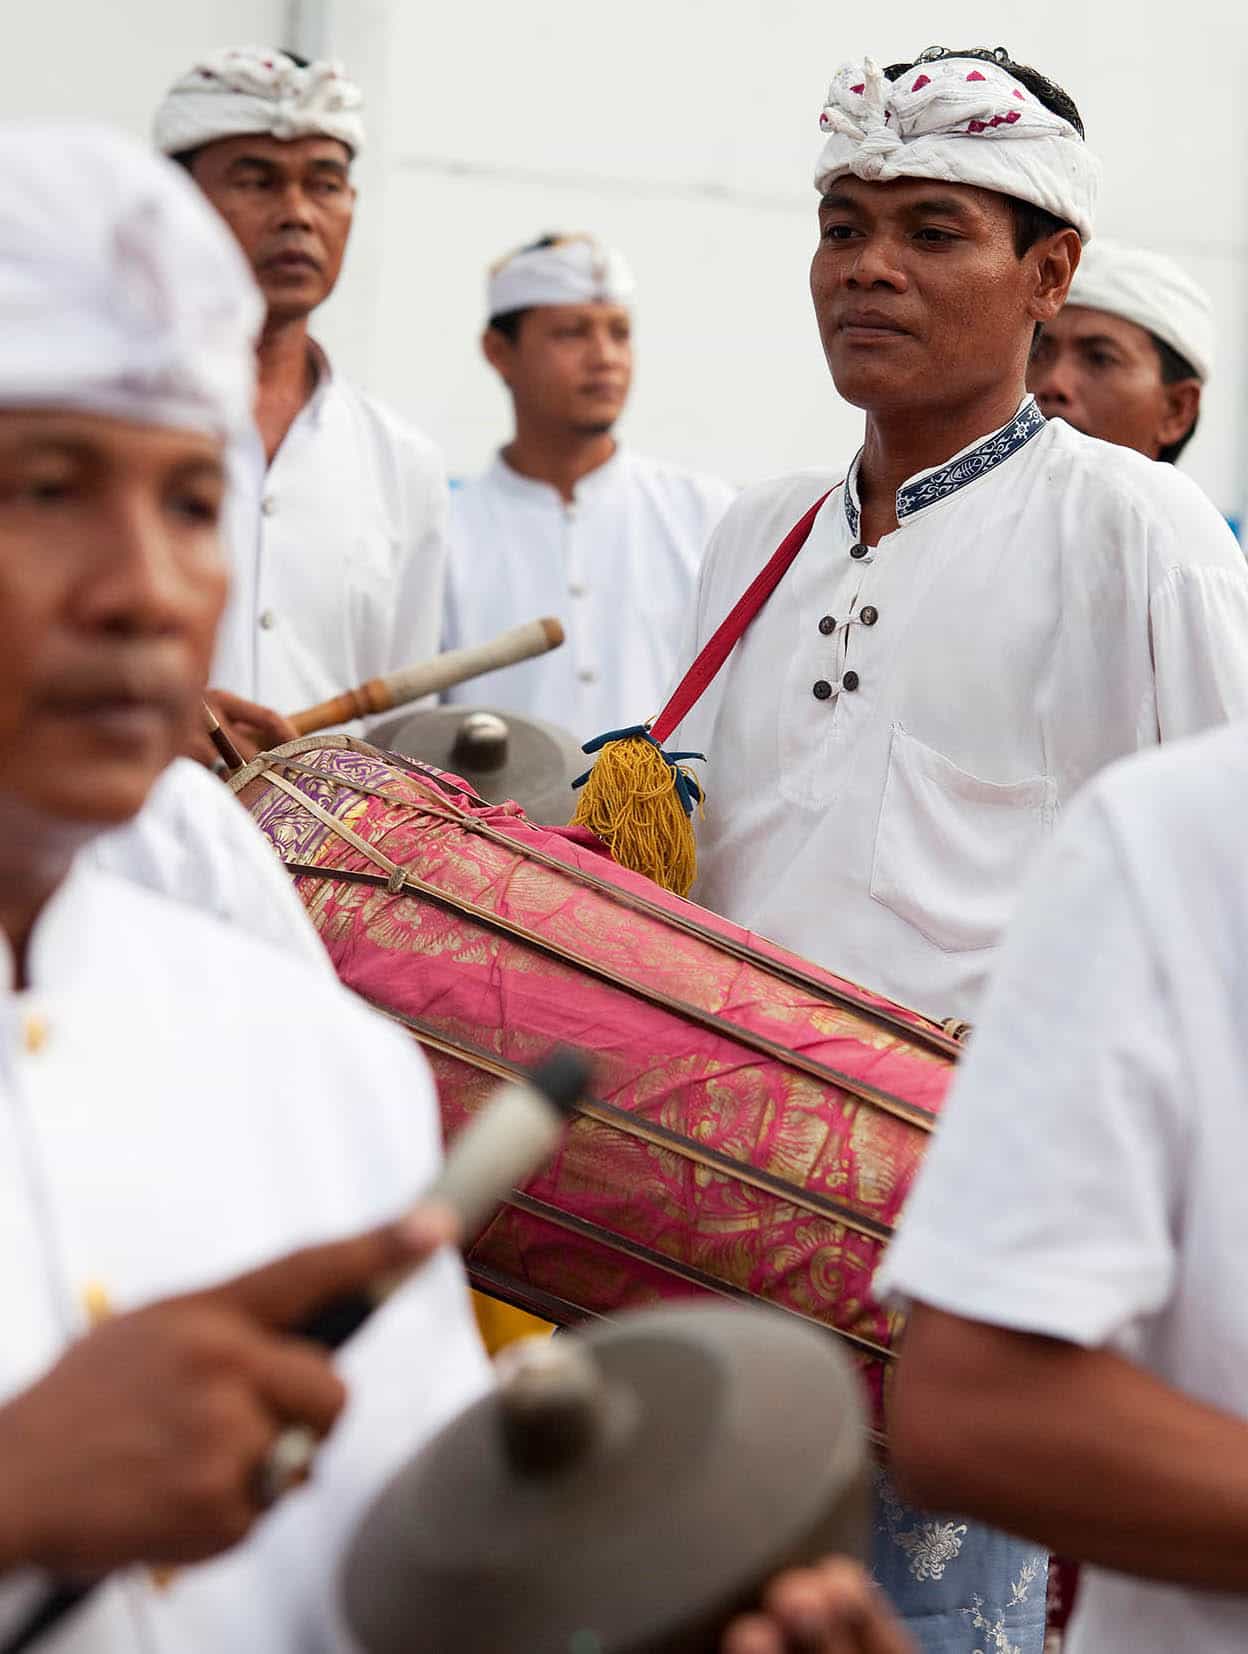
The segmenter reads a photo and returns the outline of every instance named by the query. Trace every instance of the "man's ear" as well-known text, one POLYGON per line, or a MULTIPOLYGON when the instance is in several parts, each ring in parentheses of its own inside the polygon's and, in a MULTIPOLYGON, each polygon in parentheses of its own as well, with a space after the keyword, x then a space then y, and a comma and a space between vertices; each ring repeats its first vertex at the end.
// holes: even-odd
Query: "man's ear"
POLYGON ((1181 440, 1190 432, 1199 415, 1202 389, 1201 382, 1193 377, 1163 385, 1163 408, 1157 436, 1159 446, 1164 449, 1181 440))
POLYGON ((1029 312, 1033 320, 1042 323, 1050 321, 1059 313, 1065 303, 1082 254, 1082 245, 1078 232, 1073 229, 1063 229, 1039 243, 1031 250, 1035 260, 1035 284, 1029 312))
POLYGON ((506 335, 496 328, 487 326, 483 333, 481 341, 482 352, 487 362, 500 376, 506 384, 510 385, 511 380, 510 376, 515 353, 515 345, 506 335))

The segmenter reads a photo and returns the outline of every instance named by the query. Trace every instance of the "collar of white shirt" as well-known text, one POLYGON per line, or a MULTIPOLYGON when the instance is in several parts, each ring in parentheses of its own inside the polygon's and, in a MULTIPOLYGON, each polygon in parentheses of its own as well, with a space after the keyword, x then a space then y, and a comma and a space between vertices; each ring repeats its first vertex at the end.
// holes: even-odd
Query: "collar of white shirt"
MULTIPOLYGON (((519 498, 552 503, 563 509, 564 503, 557 490, 550 483, 526 476, 513 469, 500 451, 495 456, 487 474, 492 483, 519 498)), ((578 480, 573 491, 574 504, 586 504, 607 490, 622 474, 624 466, 624 451, 618 446, 607 461, 578 480)))
MULTIPOLYGON (((1027 396, 1009 422, 966 447, 935 467, 921 471, 906 480, 897 492, 896 507, 899 524, 951 497, 964 487, 1000 466, 1023 448, 1047 423, 1032 397, 1027 396)), ((852 463, 844 487, 844 509, 850 532, 856 539, 859 533, 860 513, 857 482, 862 456, 861 448, 852 463)))

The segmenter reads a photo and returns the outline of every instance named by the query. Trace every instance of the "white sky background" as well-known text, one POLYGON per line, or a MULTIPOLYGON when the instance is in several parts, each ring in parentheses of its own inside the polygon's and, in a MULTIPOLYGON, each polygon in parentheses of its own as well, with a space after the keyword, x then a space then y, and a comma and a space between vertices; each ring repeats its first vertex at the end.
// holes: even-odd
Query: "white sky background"
POLYGON ((887 9, 805 0, 635 0, 615 9, 578 0, 251 0, 49 1, 5 8, 8 114, 73 114, 113 120, 144 133, 162 87, 205 46, 289 40, 300 18, 365 85, 371 142, 360 166, 361 204, 347 272, 320 330, 340 366, 409 415, 443 446, 453 473, 477 469, 507 432, 505 402, 478 353, 484 267, 500 253, 549 229, 590 229, 624 249, 637 273, 638 378, 623 433, 636 448, 746 482, 793 468, 844 463, 856 448, 862 416, 838 402, 823 365, 805 283, 815 224, 812 173, 822 92, 840 60, 869 51, 886 63, 931 45, 1005 45, 1061 82, 1075 97, 1106 170, 1099 227, 1178 257, 1212 293, 1218 317, 1218 355, 1200 429, 1184 465, 1227 512, 1242 512, 1248 495, 1248 12, 1238 0, 1067 0, 1010 9, 978 0, 895 0, 887 9))

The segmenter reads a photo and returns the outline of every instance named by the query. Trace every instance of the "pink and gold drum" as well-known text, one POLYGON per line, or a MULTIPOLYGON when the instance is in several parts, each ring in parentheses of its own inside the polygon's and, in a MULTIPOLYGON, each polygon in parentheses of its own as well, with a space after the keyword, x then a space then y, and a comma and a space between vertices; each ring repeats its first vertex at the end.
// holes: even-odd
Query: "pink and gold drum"
POLYGON ((343 981, 419 1039, 436 1072, 448 1137, 479 1107, 494 1082, 563 1043, 585 1047, 596 1059, 596 1087, 549 1169, 514 1195, 469 1251, 469 1273, 483 1290, 562 1324, 676 1297, 704 1294, 766 1302, 833 1329, 861 1364, 879 1422, 898 1318, 872 1301, 869 1281, 920 1163, 959 1049, 942 1029, 616 866, 584 832, 534 827, 514 805, 487 805, 455 778, 338 735, 304 738, 252 762, 230 783, 285 862, 343 981))

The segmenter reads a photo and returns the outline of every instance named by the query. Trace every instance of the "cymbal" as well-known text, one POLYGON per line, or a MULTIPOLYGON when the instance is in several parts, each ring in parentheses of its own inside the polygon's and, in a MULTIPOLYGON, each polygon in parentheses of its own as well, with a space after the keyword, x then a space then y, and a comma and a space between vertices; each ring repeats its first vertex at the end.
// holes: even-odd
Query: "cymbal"
POLYGON ((499 1359, 499 1386, 445 1427, 385 1488, 365 1515, 346 1556, 342 1580, 346 1619, 365 1654, 715 1654, 726 1620, 752 1603, 774 1571, 834 1552, 864 1558, 868 1531, 868 1459, 856 1377, 831 1335, 770 1307, 701 1304, 673 1306, 598 1323, 590 1331, 514 1346, 499 1359))
POLYGON ((369 730, 370 743, 446 771, 465 780, 487 802, 500 803, 513 800, 521 805, 529 819, 540 825, 563 825, 570 819, 576 800, 570 782, 587 769, 589 762, 570 733, 555 725, 509 712, 501 713, 488 708, 453 705, 409 710, 369 730))

